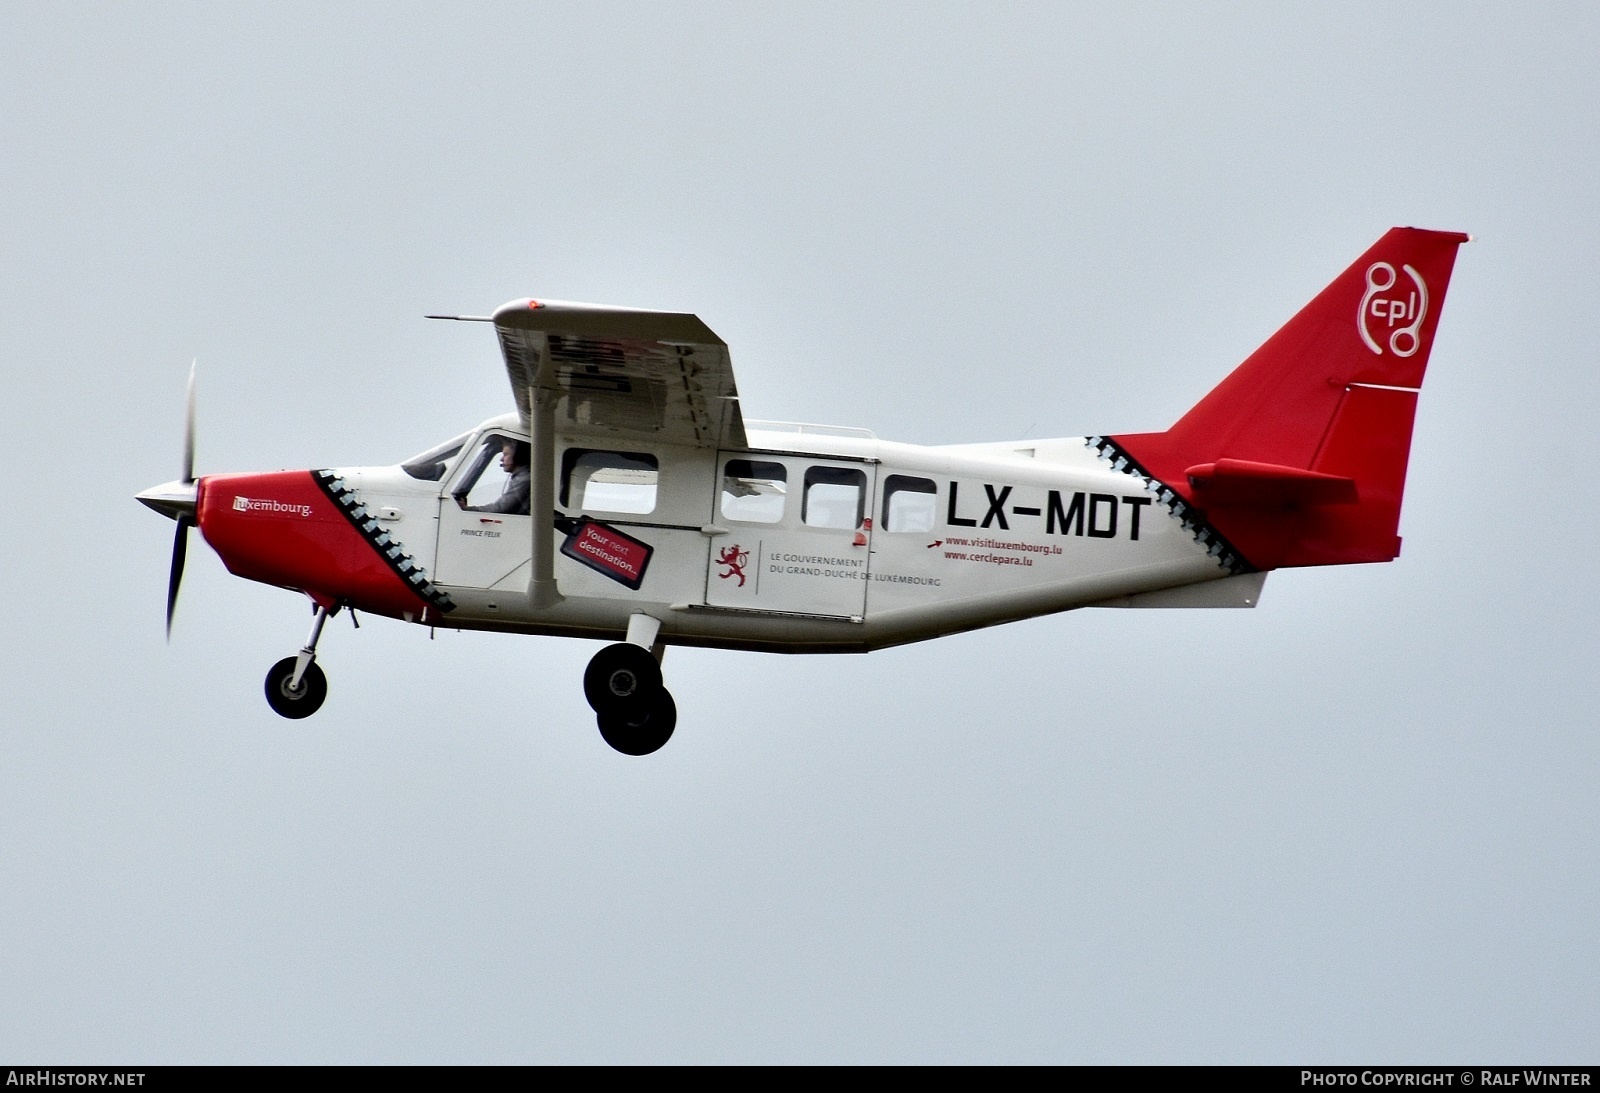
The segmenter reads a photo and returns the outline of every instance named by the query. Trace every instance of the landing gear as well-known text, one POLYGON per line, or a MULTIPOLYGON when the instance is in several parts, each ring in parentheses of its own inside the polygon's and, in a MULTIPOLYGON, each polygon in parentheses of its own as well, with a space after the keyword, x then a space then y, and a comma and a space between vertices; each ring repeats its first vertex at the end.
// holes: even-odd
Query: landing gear
POLYGON ((600 734, 610 746, 626 755, 646 755, 663 747, 674 731, 677 715, 675 702, 663 685, 659 659, 652 649, 659 632, 660 622, 648 615, 636 614, 629 619, 627 641, 610 645, 597 652, 584 673, 585 696, 596 713, 600 734))
POLYGON ((318 604, 308 640, 297 655, 281 659, 268 671, 264 689, 269 706, 282 717, 293 719, 305 718, 316 712, 324 702, 328 689, 325 675, 315 662, 316 648, 325 622, 338 608, 329 609, 318 604))
POLYGON ((662 677, 659 664, 648 649, 626 643, 616 643, 603 649, 593 657, 584 675, 585 697, 597 714, 621 713, 644 703, 654 694, 662 690, 662 677))
POLYGON ((603 713, 597 714, 597 722, 602 737, 612 748, 626 755, 637 756, 650 754, 665 745, 674 731, 677 715, 676 705, 669 691, 660 688, 645 702, 626 712, 609 714, 603 713))
POLYGON ((291 656, 278 661, 267 674, 265 688, 267 702, 274 711, 285 718, 296 719, 308 717, 319 709, 327 696, 327 682, 324 672, 314 663, 308 664, 297 687, 291 685, 297 666, 297 657, 291 656))

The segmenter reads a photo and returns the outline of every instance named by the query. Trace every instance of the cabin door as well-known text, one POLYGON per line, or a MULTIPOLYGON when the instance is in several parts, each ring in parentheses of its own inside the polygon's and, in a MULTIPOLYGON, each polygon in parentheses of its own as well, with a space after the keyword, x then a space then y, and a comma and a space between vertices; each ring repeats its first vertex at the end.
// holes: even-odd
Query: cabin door
POLYGON ((708 606, 788 614, 858 619, 864 614, 870 551, 871 523, 868 507, 874 494, 876 465, 865 461, 757 452, 719 452, 715 525, 722 531, 712 538, 705 596, 708 606))

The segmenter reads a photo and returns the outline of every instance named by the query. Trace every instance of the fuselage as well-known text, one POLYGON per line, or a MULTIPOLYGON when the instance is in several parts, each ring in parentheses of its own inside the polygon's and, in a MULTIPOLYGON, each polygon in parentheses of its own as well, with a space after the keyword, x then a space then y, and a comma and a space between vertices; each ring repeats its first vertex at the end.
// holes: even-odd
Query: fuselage
POLYGON ((339 605, 430 626, 618 639, 635 613, 659 618, 663 643, 794 652, 859 652, 1084 606, 1253 606, 1263 577, 1216 546, 1172 492, 1122 464, 1096 437, 930 447, 883 441, 862 431, 748 424, 748 449, 729 451, 622 443, 610 450, 589 437, 557 437, 554 528, 559 603, 535 608, 528 595, 534 518, 509 506, 493 475, 505 442, 529 440, 515 414, 491 420, 430 453, 401 465, 206 477, 200 480, 197 525, 232 573, 305 593, 325 606, 339 605))

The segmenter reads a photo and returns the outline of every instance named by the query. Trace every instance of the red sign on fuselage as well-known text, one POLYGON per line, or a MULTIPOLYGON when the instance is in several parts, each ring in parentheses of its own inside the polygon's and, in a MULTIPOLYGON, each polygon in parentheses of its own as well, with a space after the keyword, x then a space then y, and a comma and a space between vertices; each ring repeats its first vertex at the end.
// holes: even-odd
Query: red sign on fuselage
POLYGON ((580 521, 567 536, 560 549, 563 554, 636 591, 641 587, 654 547, 607 525, 588 519, 580 521))

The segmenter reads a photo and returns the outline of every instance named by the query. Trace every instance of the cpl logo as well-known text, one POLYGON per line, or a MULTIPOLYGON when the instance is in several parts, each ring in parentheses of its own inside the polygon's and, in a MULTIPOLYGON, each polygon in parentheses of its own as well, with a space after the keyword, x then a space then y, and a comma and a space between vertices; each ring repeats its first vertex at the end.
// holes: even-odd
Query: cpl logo
POLYGON ((1387 331, 1389 350, 1399 357, 1405 358, 1414 355, 1420 346, 1419 330, 1428 310, 1428 294, 1425 282, 1415 269, 1407 263, 1401 267, 1414 286, 1402 296, 1396 289, 1398 277, 1393 266, 1386 262, 1376 262, 1366 270, 1366 288, 1358 314, 1358 327, 1363 341, 1374 354, 1383 355, 1384 349, 1374 337, 1369 325, 1370 320, 1381 320, 1387 324, 1379 333, 1380 338, 1387 331), (1405 323, 1398 329, 1393 329, 1397 323, 1405 323))

